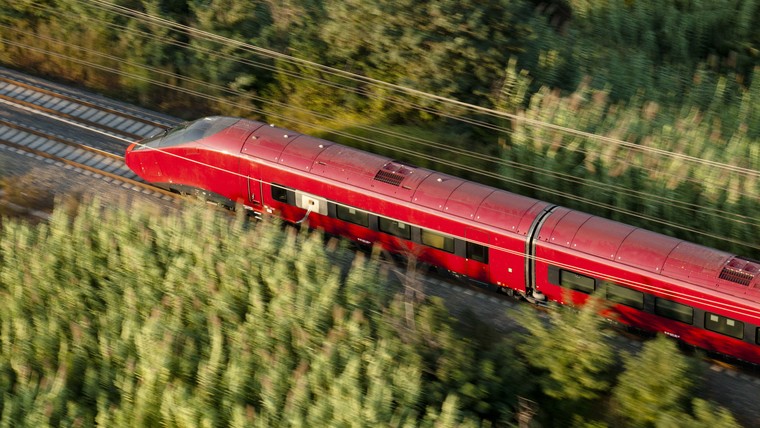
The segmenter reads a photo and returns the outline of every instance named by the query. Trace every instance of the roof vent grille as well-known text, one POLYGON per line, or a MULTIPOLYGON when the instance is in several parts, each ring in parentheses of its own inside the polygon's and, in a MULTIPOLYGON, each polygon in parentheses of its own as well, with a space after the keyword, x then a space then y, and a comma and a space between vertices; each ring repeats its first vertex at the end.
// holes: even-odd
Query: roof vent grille
POLYGON ((757 273, 760 269, 760 264, 751 262, 737 257, 731 260, 722 270, 719 276, 719 278, 746 286, 749 286, 757 273))
POLYGON ((404 178, 412 174, 415 168, 413 167, 392 161, 385 164, 376 174, 374 178, 375 180, 396 186, 400 186, 400 185, 404 178))

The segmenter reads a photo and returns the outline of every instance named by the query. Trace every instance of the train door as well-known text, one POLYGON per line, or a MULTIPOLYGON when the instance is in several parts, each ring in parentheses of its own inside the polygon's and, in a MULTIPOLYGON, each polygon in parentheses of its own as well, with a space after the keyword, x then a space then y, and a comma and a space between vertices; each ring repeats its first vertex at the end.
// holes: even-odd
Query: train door
POLYGON ((262 183, 260 179, 260 168, 258 163, 242 161, 241 164, 240 185, 241 183, 241 194, 246 195, 245 200, 245 204, 259 211, 263 209, 262 183))
POLYGON ((490 282, 489 255, 491 251, 489 247, 491 242, 490 233, 476 229, 466 228, 466 272, 469 277, 482 282, 490 282))

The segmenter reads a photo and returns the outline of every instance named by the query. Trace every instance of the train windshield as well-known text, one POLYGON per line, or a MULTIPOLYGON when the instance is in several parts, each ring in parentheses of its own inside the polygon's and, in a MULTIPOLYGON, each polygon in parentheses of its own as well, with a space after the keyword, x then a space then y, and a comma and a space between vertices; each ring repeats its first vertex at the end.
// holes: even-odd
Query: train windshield
POLYGON ((142 140, 135 149, 148 147, 155 148, 163 148, 170 147, 205 138, 215 134, 223 130, 237 122, 239 118, 221 117, 209 117, 190 122, 183 123, 174 128, 162 131, 158 134, 142 140))

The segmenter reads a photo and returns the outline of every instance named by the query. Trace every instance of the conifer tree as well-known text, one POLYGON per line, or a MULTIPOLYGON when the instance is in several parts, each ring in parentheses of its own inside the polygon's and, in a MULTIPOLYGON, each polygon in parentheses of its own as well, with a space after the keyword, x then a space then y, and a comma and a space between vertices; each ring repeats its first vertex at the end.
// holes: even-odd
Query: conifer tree
POLYGON ((661 412, 682 406, 692 384, 690 378, 684 375, 688 368, 686 359, 677 354, 674 343, 661 335, 657 338, 647 343, 639 355, 635 356, 625 356, 625 370, 620 377, 620 386, 615 389, 613 394, 621 414, 625 414, 634 419, 634 422, 642 424, 655 422, 661 412), (648 375, 657 372, 656 376, 648 375), (634 408, 636 412, 631 413, 634 408))
POLYGON ((519 348, 530 366, 545 371, 548 375, 539 377, 539 384, 543 393, 555 399, 574 401, 598 398, 603 393, 609 389, 609 381, 605 379, 605 375, 612 365, 614 355, 609 339, 609 334, 603 327, 604 319, 598 315, 599 305, 591 302, 579 308, 568 306, 557 306, 548 315, 548 319, 544 320, 530 308, 521 310, 519 321, 529 332, 519 348))

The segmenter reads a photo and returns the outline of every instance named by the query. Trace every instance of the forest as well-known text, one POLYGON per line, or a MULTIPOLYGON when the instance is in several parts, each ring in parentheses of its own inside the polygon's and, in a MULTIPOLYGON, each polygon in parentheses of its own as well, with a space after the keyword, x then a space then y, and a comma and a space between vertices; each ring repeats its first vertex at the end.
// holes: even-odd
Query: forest
POLYGON ((758 216, 760 209, 760 81, 755 78, 760 64, 759 0, 499 0, 490 2, 329 0, 250 1, 236 0, 32 0, 0 4, 0 64, 79 85, 188 119, 210 114, 235 115, 260 119, 528 195, 760 260, 758 216))
POLYGON ((730 428, 740 426, 727 410, 699 397, 703 365, 679 352, 674 341, 661 337, 649 341, 635 354, 613 345, 614 333, 593 307, 556 309, 544 320, 528 304, 513 310, 523 329, 504 335, 472 316, 451 317, 441 299, 425 296, 412 271, 400 282, 378 255, 352 251, 343 243, 327 240, 322 234, 237 218, 201 206, 189 206, 180 212, 164 212, 141 205, 102 204, 93 200, 59 204, 49 222, 34 225, 24 220, 3 218, 0 247, 0 426, 270 427, 283 426, 326 427, 504 427, 532 421, 533 426, 619 427, 625 426, 730 428))

